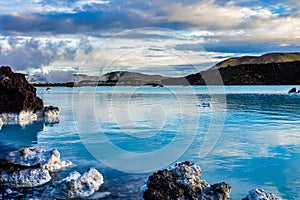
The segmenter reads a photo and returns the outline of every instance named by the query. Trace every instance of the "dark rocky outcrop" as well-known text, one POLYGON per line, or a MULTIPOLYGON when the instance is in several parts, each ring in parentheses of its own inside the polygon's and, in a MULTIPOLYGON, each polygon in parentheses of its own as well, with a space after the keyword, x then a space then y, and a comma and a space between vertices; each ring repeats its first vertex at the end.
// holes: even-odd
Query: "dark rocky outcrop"
POLYGON ((291 93, 296 93, 297 91, 297 89, 295 87, 291 89, 291 91, 290 89, 288 93, 290 94, 291 93))
POLYGON ((6 66, 2 66, 0 69, 0 130, 3 124, 19 123, 22 126, 24 126, 32 123, 38 119, 43 117, 46 119, 46 123, 59 123, 59 108, 51 106, 44 107, 43 102, 36 94, 36 88, 27 81, 24 74, 16 73, 13 72, 10 67, 6 66))
POLYGON ((40 98, 36 96, 36 88, 29 84, 24 75, 19 73, 14 73, 9 66, 2 66, 0 69, 0 113, 19 113, 22 111, 31 111, 36 112, 43 109, 43 102, 40 98))
POLYGON ((200 179, 202 173, 199 166, 190 162, 186 161, 187 162, 177 163, 168 169, 165 169, 157 172, 150 176, 147 182, 147 188, 142 195, 145 200, 157 200, 164 199, 169 200, 192 200, 196 199, 209 200, 226 200, 230 198, 230 194, 231 186, 223 182, 211 185, 210 185, 204 180, 200 179))
POLYGON ((300 61, 295 61, 293 62, 270 63, 264 64, 245 64, 233 66, 228 65, 227 67, 215 68, 215 67, 202 72, 186 76, 186 80, 187 79, 191 85, 206 85, 204 84, 218 85, 222 84, 229 85, 279 85, 277 84, 286 85, 295 85, 300 84, 300 61), (219 75, 221 75, 221 81, 219 77, 219 75))

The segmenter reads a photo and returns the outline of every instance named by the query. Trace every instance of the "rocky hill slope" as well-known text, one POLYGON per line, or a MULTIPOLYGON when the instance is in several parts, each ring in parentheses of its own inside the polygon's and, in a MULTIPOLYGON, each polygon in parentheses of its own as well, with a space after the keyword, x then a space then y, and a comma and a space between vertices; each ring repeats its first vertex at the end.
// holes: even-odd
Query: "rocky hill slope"
POLYGON ((294 61, 292 62, 285 62, 262 64, 244 64, 233 66, 222 67, 218 68, 212 68, 205 71, 190 75, 185 77, 191 85, 204 85, 205 83, 210 84, 217 85, 222 84, 218 76, 218 71, 222 78, 223 83, 226 85, 300 85, 300 61, 294 61))
POLYGON ((213 68, 221 68, 231 66, 236 66, 248 64, 261 64, 280 63, 289 62, 300 61, 300 53, 296 52, 294 53, 270 53, 264 54, 260 56, 247 56, 230 58, 223 61, 215 65, 213 68))

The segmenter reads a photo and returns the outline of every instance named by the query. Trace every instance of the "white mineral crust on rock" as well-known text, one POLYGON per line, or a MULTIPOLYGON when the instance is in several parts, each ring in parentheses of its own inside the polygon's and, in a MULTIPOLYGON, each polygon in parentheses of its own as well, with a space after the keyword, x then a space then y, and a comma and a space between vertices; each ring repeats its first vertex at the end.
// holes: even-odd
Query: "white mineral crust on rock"
POLYGON ((103 183, 104 183, 102 174, 98 172, 95 168, 90 168, 89 170, 82 175, 80 175, 80 173, 76 171, 70 173, 69 176, 62 180, 54 183, 54 188, 51 193, 53 197, 60 199, 73 198, 79 197, 80 198, 88 197, 94 194, 100 187, 103 183))
POLYGON ((11 173, 5 173, 0 175, 0 183, 7 185, 11 187, 19 188, 20 187, 33 187, 40 186, 50 181, 51 177, 48 170, 40 168, 31 168, 27 169, 24 169, 19 171, 15 171, 11 173))
POLYGON ((72 161, 61 161, 60 158, 60 154, 58 150, 54 149, 50 151, 46 151, 45 149, 41 148, 24 148, 19 150, 13 151, 9 153, 6 159, 14 163, 24 166, 33 166, 39 164, 40 164, 42 168, 49 170, 50 172, 62 170, 60 169, 64 168, 68 167, 72 165, 72 161))

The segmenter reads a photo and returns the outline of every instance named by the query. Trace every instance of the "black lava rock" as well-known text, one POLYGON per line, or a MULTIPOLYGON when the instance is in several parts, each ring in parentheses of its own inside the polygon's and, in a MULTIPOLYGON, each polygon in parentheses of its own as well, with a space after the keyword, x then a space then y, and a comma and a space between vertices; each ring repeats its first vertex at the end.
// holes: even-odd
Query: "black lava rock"
POLYGON ((36 94, 36 88, 29 83, 26 79, 24 74, 18 73, 13 72, 10 67, 6 66, 2 66, 0 69, 0 113, 18 113, 22 111, 31 111, 35 112, 43 110, 43 102, 36 94))
POLYGON ((147 188, 142 195, 145 200, 194 200, 198 199, 205 200, 227 200, 230 198, 230 194, 231 186, 223 182, 210 185, 204 180, 200 180, 201 175, 202 173, 200 167, 196 164, 187 161, 185 162, 177 163, 173 166, 168 169, 161 170, 157 172, 150 176, 147 182, 147 188))

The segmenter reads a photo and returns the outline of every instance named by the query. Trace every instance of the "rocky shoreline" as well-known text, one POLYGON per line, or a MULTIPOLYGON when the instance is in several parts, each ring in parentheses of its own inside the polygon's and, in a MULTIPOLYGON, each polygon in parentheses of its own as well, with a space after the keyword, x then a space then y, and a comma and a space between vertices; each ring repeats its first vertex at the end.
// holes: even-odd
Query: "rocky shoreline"
MULTIPOLYGON (((21 198, 44 199, 100 199, 104 198, 109 200, 113 195, 109 192, 105 192, 101 191, 104 180, 103 176, 96 168, 89 168, 82 176, 79 172, 75 171, 70 172, 65 178, 52 181, 55 177, 55 173, 70 168, 73 162, 67 161, 61 161, 59 151, 55 149, 48 151, 41 148, 24 148, 9 153, 5 159, 0 159, 0 199, 17 199, 21 198), (29 190, 31 194, 27 194, 29 190)), ((204 180, 201 180, 202 171, 199 165, 186 161, 176 163, 168 168, 157 171, 150 175, 142 193, 144 200, 159 200, 163 199, 176 200, 230 200, 231 186, 226 182, 216 183, 211 185, 204 180)), ((253 189, 241 200, 282 200, 271 193, 267 192, 262 189, 253 189)))
MULTIPOLYGON (((72 166, 72 162, 68 161, 60 161, 60 153, 58 150, 54 149, 50 151, 40 148, 23 148, 9 153, 5 159, 4 158, 0 159, 0 199, 7 198, 18 198, 18 196, 26 196, 26 194, 19 193, 25 188, 37 188, 50 182, 52 178, 52 174, 63 170, 72 166)), ((80 198, 89 197, 97 191, 104 182, 102 174, 94 168, 90 168, 82 175, 76 171, 71 172, 66 178, 53 182, 53 184, 47 186, 45 189, 50 191, 50 198, 55 199, 80 198)), ((37 193, 36 194, 35 198, 39 198, 41 194, 37 193)))

